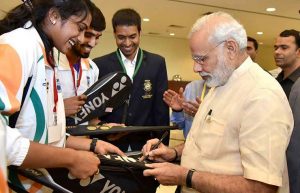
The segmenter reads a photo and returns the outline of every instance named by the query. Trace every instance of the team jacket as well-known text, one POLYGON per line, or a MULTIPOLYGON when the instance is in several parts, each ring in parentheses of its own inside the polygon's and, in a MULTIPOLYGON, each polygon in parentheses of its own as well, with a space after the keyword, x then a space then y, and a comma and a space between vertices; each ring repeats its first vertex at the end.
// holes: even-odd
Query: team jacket
MULTIPOLYGON (((0 36, 0 61, 1 65, 0 78, 0 95, 1 99, 0 106, 3 111, 9 116, 10 121, 13 113, 19 111, 22 103, 22 108, 16 121, 15 126, 23 136, 31 140, 41 143, 49 143, 54 146, 63 147, 65 142, 65 117, 62 96, 60 86, 58 79, 54 79, 54 74, 55 70, 47 63, 45 53, 44 45, 38 33, 34 27, 28 29, 20 28, 0 36), (54 81, 56 81, 58 90, 58 100, 56 104, 57 122, 57 127, 54 128, 55 113, 52 111, 55 105, 54 98, 54 81)), ((30 26, 30 23, 25 24, 30 26)))

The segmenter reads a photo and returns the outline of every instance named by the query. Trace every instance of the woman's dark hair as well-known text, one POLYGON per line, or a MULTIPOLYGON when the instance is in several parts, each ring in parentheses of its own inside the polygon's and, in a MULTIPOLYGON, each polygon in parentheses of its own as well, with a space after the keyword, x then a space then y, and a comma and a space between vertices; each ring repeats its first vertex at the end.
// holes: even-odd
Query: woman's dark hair
POLYGON ((53 46, 52 40, 50 40, 42 30, 42 24, 48 13, 51 8, 56 8, 58 11, 62 20, 65 20, 74 15, 81 17, 83 21, 89 13, 89 9, 87 5, 87 0, 23 0, 24 2, 23 4, 19 5, 7 13, 7 14, 0 22, 0 36, 2 34, 24 26, 26 22, 31 21, 33 26, 36 28, 43 41, 46 51, 48 61, 51 65, 53 60, 49 60, 49 55, 51 55, 53 46))
POLYGON ((116 32, 116 27, 121 25, 132 26, 137 26, 138 32, 142 31, 141 30, 141 18, 139 14, 135 10, 130 8, 125 8, 127 9, 122 9, 117 11, 113 16, 112 20, 112 24, 114 32, 116 32))

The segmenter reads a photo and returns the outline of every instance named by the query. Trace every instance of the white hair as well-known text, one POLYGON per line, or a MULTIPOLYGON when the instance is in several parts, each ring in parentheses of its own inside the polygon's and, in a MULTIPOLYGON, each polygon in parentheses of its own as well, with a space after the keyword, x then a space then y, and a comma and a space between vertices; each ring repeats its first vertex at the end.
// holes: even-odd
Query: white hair
POLYGON ((223 41, 225 41, 229 39, 234 39, 237 43, 239 47, 240 50, 244 50, 247 46, 247 37, 246 32, 243 26, 236 20, 230 15, 224 12, 217 12, 210 14, 202 17, 197 20, 191 29, 189 34, 189 38, 195 33, 203 29, 204 29, 209 33, 208 42, 217 44, 223 41), (214 25, 211 25, 212 22, 214 22, 214 25))

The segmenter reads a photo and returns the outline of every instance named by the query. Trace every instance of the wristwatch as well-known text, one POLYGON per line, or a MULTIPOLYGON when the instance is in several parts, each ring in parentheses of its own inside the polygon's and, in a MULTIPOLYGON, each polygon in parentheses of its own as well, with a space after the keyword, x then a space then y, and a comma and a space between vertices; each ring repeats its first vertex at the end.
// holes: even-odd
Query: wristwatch
POLYGON ((96 153, 95 150, 98 139, 97 138, 93 138, 90 145, 90 151, 96 153))
POLYGON ((186 185, 188 188, 192 188, 192 178, 193 174, 195 171, 195 169, 190 169, 187 174, 186 181, 186 185))

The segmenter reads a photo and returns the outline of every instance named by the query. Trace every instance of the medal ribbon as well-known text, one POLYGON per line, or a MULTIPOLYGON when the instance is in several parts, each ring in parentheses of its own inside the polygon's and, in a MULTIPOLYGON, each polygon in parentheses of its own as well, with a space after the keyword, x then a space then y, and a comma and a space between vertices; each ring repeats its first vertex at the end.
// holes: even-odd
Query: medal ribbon
MULTIPOLYGON (((140 69, 143 58, 143 53, 142 49, 139 49, 138 54, 138 62, 135 68, 134 74, 133 75, 133 79, 139 70, 140 69)), ((123 69, 123 73, 124 71, 127 75, 126 69, 123 62, 121 58, 121 56, 119 52, 119 49, 116 51, 117 57, 123 69)))
POLYGON ((56 81, 55 70, 53 69, 54 70, 53 85, 54 100, 54 105, 53 112, 57 113, 55 112, 57 112, 57 108, 56 108, 58 100, 58 94, 56 81))
POLYGON ((53 54, 51 51, 49 55, 47 58, 47 60, 53 70, 53 87, 54 103, 53 112, 55 113, 57 112, 57 108, 55 107, 57 107, 58 97, 57 82, 56 77, 56 66, 54 61, 53 54))
POLYGON ((75 80, 75 73, 74 66, 70 63, 69 63, 72 75, 73 84, 75 92, 76 97, 77 95, 77 91, 80 85, 81 80, 82 76, 82 68, 80 60, 79 61, 79 67, 78 78, 79 79, 75 80))

